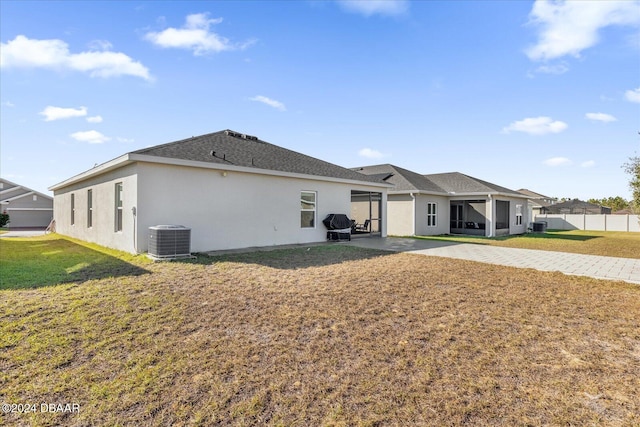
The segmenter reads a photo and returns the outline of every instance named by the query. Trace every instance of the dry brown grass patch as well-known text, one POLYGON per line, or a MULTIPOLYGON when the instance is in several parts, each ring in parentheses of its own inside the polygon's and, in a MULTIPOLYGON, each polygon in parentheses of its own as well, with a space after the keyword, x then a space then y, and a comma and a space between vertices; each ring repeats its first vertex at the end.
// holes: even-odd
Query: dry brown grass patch
POLYGON ((3 420, 18 424, 221 425, 602 425, 637 426, 640 422, 640 288, 634 285, 409 254, 384 254, 343 246, 338 249, 317 248, 199 260, 200 263, 164 263, 146 267, 152 274, 120 280, 101 280, 74 287, 4 292, 0 304, 2 324, 13 324, 15 341, 1 349, 2 393, 12 401, 60 399, 82 403, 82 414, 59 419, 49 415, 5 416, 3 420), (29 344, 55 328, 64 328, 67 339, 56 348, 30 355, 29 344), (46 375, 37 379, 23 374, 44 363, 46 375), (54 365, 46 355, 56 357, 67 355, 54 365))

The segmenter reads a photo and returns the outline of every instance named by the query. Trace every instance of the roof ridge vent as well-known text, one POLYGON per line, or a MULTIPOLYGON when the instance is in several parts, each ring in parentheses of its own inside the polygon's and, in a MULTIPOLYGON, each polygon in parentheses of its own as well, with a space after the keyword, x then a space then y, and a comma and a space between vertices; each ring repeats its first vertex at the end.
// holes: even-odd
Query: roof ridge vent
POLYGON ((229 136, 230 136, 247 140, 256 141, 258 140, 258 137, 246 134, 244 134, 230 130, 225 130, 225 134, 229 136))

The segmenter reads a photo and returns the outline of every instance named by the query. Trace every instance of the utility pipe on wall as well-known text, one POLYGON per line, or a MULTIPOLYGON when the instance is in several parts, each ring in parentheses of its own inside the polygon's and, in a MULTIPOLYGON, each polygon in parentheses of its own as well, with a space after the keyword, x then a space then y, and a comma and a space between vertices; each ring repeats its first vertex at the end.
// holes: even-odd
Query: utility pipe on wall
POLYGON ((414 236, 416 235, 416 213, 417 215, 416 208, 416 198, 413 192, 409 192, 412 199, 412 207, 413 211, 412 220, 412 226, 411 235, 414 236))

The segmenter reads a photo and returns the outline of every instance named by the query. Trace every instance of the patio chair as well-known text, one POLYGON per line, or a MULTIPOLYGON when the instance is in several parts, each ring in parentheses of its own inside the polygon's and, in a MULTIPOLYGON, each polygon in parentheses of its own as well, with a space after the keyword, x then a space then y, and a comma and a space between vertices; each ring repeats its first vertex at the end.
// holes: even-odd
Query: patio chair
POLYGON ((369 227, 370 221, 368 218, 367 220, 365 220, 364 224, 361 225, 357 224, 355 226, 355 230, 358 231, 362 231, 367 232, 369 231, 369 227))

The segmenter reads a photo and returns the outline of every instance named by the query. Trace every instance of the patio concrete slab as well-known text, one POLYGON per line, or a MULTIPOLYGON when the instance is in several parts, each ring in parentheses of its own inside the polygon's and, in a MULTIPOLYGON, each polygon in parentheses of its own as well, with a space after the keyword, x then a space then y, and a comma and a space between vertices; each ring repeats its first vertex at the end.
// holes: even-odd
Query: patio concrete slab
POLYGON ((377 249, 467 260, 499 265, 521 268, 529 268, 544 271, 558 271, 566 274, 584 276, 600 279, 624 281, 640 285, 640 259, 633 259, 579 254, 537 250, 501 247, 486 245, 419 239, 386 237, 388 238, 368 238, 354 239, 347 244, 355 246, 377 249))

